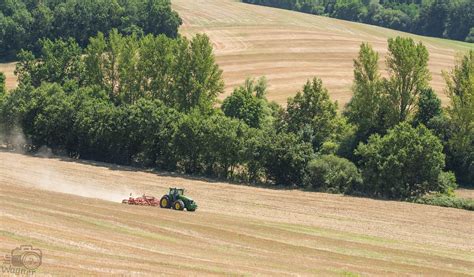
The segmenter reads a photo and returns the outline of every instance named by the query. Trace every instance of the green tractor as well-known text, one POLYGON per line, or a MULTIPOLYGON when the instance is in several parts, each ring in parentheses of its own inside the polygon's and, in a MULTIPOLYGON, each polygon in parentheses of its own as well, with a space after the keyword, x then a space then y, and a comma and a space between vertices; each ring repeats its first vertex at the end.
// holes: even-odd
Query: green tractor
POLYGON ((184 189, 180 188, 169 188, 169 193, 163 196, 160 201, 160 207, 163 208, 170 208, 181 211, 185 209, 192 212, 196 210, 198 206, 197 205, 194 201, 193 199, 184 195, 184 189))

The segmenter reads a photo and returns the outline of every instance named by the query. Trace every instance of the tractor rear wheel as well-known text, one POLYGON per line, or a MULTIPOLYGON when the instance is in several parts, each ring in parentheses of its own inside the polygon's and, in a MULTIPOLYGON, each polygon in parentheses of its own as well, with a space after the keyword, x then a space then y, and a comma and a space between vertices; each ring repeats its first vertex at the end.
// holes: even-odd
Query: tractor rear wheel
POLYGON ((169 208, 171 207, 171 203, 170 199, 168 195, 165 195, 161 198, 160 203, 160 207, 163 208, 169 208))
POLYGON ((178 200, 174 202, 173 205, 173 209, 182 211, 183 209, 184 211, 185 206, 183 201, 182 200, 178 200))

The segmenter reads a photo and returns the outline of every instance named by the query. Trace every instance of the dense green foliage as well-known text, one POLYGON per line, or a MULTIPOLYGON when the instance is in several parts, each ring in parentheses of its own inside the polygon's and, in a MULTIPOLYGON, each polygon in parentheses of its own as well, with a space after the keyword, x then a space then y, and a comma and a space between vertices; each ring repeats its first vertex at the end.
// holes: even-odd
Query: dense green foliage
POLYGON ((285 116, 288 131, 295 133, 302 131, 300 130, 306 131, 306 135, 311 137, 311 142, 315 149, 319 149, 322 145, 334 132, 336 128, 337 110, 337 104, 330 100, 327 89, 323 87, 322 80, 315 78, 311 81, 309 81, 305 84, 302 92, 298 92, 294 97, 288 99, 287 110, 285 116))
POLYGON ((25 0, 9 0, 0 2, 0 58, 14 57, 20 49, 31 50, 36 53, 40 50, 39 40, 45 38, 54 40, 60 38, 72 38, 82 47, 87 45, 91 36, 96 36, 99 31, 107 35, 114 28, 123 34, 164 34, 170 37, 176 37, 178 33, 178 28, 181 24, 181 20, 177 13, 173 11, 169 0, 130 0, 126 1, 120 0, 68 0, 64 1, 50 0, 39 1, 25 0))
POLYGON ((100 33, 84 48, 73 39, 41 40, 41 50, 37 55, 27 50, 20 53, 16 71, 19 78, 19 87, 0 97, 0 136, 8 146, 35 151, 44 146, 50 147, 53 152, 73 157, 195 174, 241 181, 340 193, 346 193, 396 199, 421 199, 425 194, 438 193, 451 196, 456 184, 456 178, 467 184, 472 182, 473 140, 473 52, 464 57, 451 72, 446 73, 447 91, 451 101, 449 108, 443 109, 438 98, 428 86, 429 74, 427 70, 428 55, 424 46, 409 39, 398 38, 389 40, 388 73, 382 78, 378 68, 378 54, 367 44, 362 44, 358 58, 354 62, 354 96, 341 115, 319 77, 309 80, 294 97, 289 98, 285 108, 266 100, 266 79, 249 79, 224 100, 222 106, 218 107, 217 97, 223 90, 222 72, 216 64, 209 38, 200 34, 189 40, 183 37, 173 39, 162 35, 123 35, 114 30, 107 36, 100 33), (25 139, 18 141, 20 130, 24 131, 25 139), (455 174, 443 170, 452 170, 455 174))
POLYGON ((188 111, 197 107, 205 109, 209 109, 213 104, 217 95, 223 91, 222 71, 216 66, 208 36, 198 35, 190 41, 185 38, 171 39, 163 35, 157 36, 148 35, 140 38, 134 35, 124 37, 116 31, 112 31, 107 39, 101 33, 96 37, 92 38, 90 43, 84 51, 72 38, 66 41, 60 40, 52 41, 43 39, 40 57, 36 58, 31 52, 24 51, 20 53, 18 66, 16 71, 20 82, 27 82, 37 88, 43 82, 57 83, 63 85, 72 83, 81 86, 95 87, 106 93, 114 104, 132 104, 142 98, 162 100, 166 105, 182 111, 188 111))
POLYGON ((353 89, 354 95, 343 111, 351 124, 357 125, 357 140, 364 142, 374 133, 385 134, 387 130, 418 115, 417 111, 420 95, 427 90, 430 90, 428 83, 431 77, 428 67, 428 51, 422 43, 417 44, 410 38, 398 38, 388 40, 389 50, 386 60, 388 77, 381 77, 378 67, 379 55, 367 44, 362 44, 360 50, 358 58, 354 61, 354 84, 353 89))
POLYGON ((244 85, 235 89, 231 96, 227 97, 222 104, 222 109, 225 115, 231 117, 239 119, 245 122, 249 126, 255 128, 259 128, 269 124, 268 120, 271 120, 272 111, 268 104, 267 100, 265 99, 266 89, 266 82, 265 78, 261 78, 256 82, 251 79, 247 79, 244 85))
POLYGON ((364 192, 383 197, 401 199, 414 196, 422 195, 428 192, 441 190, 438 183, 438 179, 445 165, 445 158, 442 145, 438 138, 432 134, 426 127, 422 126, 415 128, 411 127, 408 123, 402 123, 391 130, 384 136, 374 135, 370 137, 367 144, 360 144, 355 153, 361 157, 360 164, 364 180, 364 192))
POLYGON ((428 51, 424 45, 420 43, 416 44, 411 38, 402 38, 398 37, 388 41, 389 54, 386 61, 388 69, 389 77, 384 83, 385 89, 388 93, 388 99, 391 109, 390 111, 393 115, 392 124, 406 121, 412 113, 419 95, 423 90, 428 88, 428 82, 432 79, 428 67, 428 62, 429 56, 428 51))
POLYGON ((433 195, 428 195, 414 200, 415 203, 432 205, 437 206, 453 208, 469 210, 474 211, 474 199, 467 199, 459 198, 443 194, 435 194, 433 195))
POLYGON ((305 182, 308 189, 336 193, 350 193, 354 191, 357 191, 362 183, 362 178, 356 166, 351 162, 349 160, 332 155, 322 155, 308 164, 305 182))
POLYGON ((306 166, 313 157, 314 153, 310 143, 302 142, 298 136, 292 133, 282 133, 280 134, 273 134, 263 148, 263 165, 266 170, 267 178, 279 185, 291 185, 302 186, 306 166))
POLYGON ((364 43, 361 46, 358 58, 354 60, 354 73, 353 96, 347 105, 343 113, 347 117, 348 121, 357 126, 357 136, 359 141, 366 141, 371 134, 376 133, 383 133, 386 128, 386 102, 383 90, 383 81, 379 72, 378 64, 379 56, 368 44, 364 43))
POLYGON ((209 116, 194 113, 185 116, 181 122, 179 122, 173 143, 177 155, 176 158, 181 162, 186 173, 202 173, 222 177, 227 177, 233 174, 234 168, 242 162, 242 158, 239 152, 243 148, 245 135, 248 131, 248 127, 236 120, 231 119, 219 113, 209 116))
POLYGON ((353 88, 354 96, 343 111, 349 122, 357 126, 356 137, 358 141, 364 142, 373 134, 384 135, 387 131, 401 122, 411 122, 416 126, 422 124, 428 127, 442 142, 446 157, 447 169, 454 171, 459 182, 466 185, 474 184, 473 172, 474 166, 473 158, 474 147, 473 130, 474 118, 473 114, 474 76, 474 64, 473 51, 464 56, 457 66, 450 72, 445 72, 445 77, 447 84, 447 94, 451 101, 449 108, 444 112, 440 101, 428 84, 430 77, 427 65, 428 59, 428 53, 423 45, 414 43, 411 39, 396 38, 389 40, 389 53, 387 57, 388 77, 383 79, 378 72, 378 55, 368 44, 362 44, 358 58, 354 62, 354 73, 355 79, 353 88))
POLYGON ((304 141, 311 144, 315 152, 319 152, 323 154, 339 154, 343 156, 351 156, 354 145, 354 130, 353 126, 347 123, 346 119, 340 116, 337 112, 337 103, 330 100, 327 89, 323 86, 321 78, 314 78, 305 84, 302 91, 298 92, 295 96, 288 99, 286 111, 282 113, 279 129, 288 132, 296 134, 304 141))
POLYGON ((248 3, 288 9, 318 15, 324 15, 341 19, 365 23, 418 34, 436 37, 441 37, 470 42, 474 42, 474 1, 468 0, 459 0, 457 1, 447 0, 335 0, 242 0, 243 2, 248 3))
POLYGON ((216 97, 223 89, 222 72, 215 63, 209 39, 203 35, 198 35, 189 41, 185 38, 170 39, 164 36, 123 36, 113 30, 108 38, 101 34, 91 39, 89 45, 84 49, 73 40, 41 40, 42 48, 38 57, 27 51, 21 52, 16 71, 20 82, 19 87, 7 96, 0 109, 2 133, 10 145, 15 143, 15 133, 20 126, 28 139, 29 148, 34 150, 44 145, 52 148, 55 152, 64 153, 74 157, 124 164, 160 168, 188 173, 261 182, 263 177, 279 185, 301 185, 307 162, 312 158, 313 150, 310 144, 304 143, 296 134, 264 133, 276 120, 273 115, 279 113, 279 108, 265 99, 265 83, 262 79, 255 84, 250 80, 225 101, 228 105, 227 116, 219 109, 215 109, 216 97), (247 95, 256 109, 256 117, 250 117, 246 110, 247 95), (240 101, 242 94, 245 101, 240 101))
POLYGON ((417 105, 416 113, 414 119, 414 125, 423 124, 426 126, 430 126, 430 121, 434 118, 442 116, 443 110, 442 112, 441 100, 437 96, 433 89, 430 88, 420 91, 419 99, 417 105))
POLYGON ((447 84, 447 94, 450 99, 450 105, 447 111, 449 116, 452 132, 447 142, 448 154, 448 165, 452 170, 456 172, 460 182, 466 184, 474 184, 474 51, 470 51, 466 56, 464 56, 451 72, 445 72, 445 77, 447 84))

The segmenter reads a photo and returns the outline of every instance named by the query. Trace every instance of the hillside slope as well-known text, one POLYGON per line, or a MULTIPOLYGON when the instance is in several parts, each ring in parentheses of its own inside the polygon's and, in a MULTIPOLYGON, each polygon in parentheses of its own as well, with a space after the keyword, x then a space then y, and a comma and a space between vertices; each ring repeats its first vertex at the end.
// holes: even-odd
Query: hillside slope
MULTIPOLYGON (((242 3, 237 0, 172 0, 173 8, 178 11, 184 22, 180 32, 188 37, 197 33, 205 33, 209 35, 214 45, 218 63, 224 71, 226 85, 225 92, 220 98, 224 98, 232 92, 233 88, 243 83, 247 77, 255 77, 266 76, 269 82, 269 91, 268 98, 284 105, 288 97, 294 95, 308 79, 317 76, 322 78, 333 99, 339 101, 341 107, 350 99, 353 76, 353 60, 357 55, 361 42, 370 42, 378 52, 382 54, 380 65, 384 66, 384 56, 387 46, 387 38, 398 36, 411 37, 418 41, 422 41, 429 49, 431 57, 429 65, 433 76, 431 84, 446 104, 446 97, 443 92, 445 85, 441 71, 451 69, 457 56, 462 53, 474 48, 474 44, 448 40, 419 36, 374 26, 296 12, 242 3)), ((0 71, 5 72, 7 76, 7 87, 12 90, 16 85, 16 79, 13 74, 14 63, 0 65, 0 71)))
POLYGON ((382 201, 308 192, 265 189, 188 179, 178 176, 137 171, 117 166, 52 158, 32 157, 0 151, 0 257, 21 244, 30 244, 43 250, 43 263, 38 273, 48 275, 101 275, 118 274, 155 276, 159 274, 185 275, 222 274, 230 275, 257 274, 272 276, 279 275, 347 275, 353 273, 368 275, 382 275, 419 274, 430 276, 468 275, 474 271, 474 236, 472 232, 474 213, 468 211, 388 201, 382 201), (197 213, 179 212, 157 208, 121 205, 119 201, 130 193, 162 195, 169 186, 184 186, 199 205, 197 213))
MULTIPOLYGON (((285 104, 286 99, 300 89, 308 78, 315 76, 321 77, 328 88, 333 99, 338 100, 340 104, 345 104, 351 97, 350 89, 353 78, 353 60, 356 56, 361 42, 369 41, 378 52, 385 53, 387 46, 387 38, 398 36, 412 37, 422 42, 428 47, 431 57, 429 65, 433 76, 432 85, 444 100, 446 99, 442 92, 444 87, 441 71, 448 70, 453 66, 456 54, 474 48, 473 44, 419 36, 374 26, 290 11, 241 3, 237 0, 172 0, 173 8, 178 11, 184 22, 180 32, 188 35, 203 32, 209 35, 214 43, 219 64, 224 71, 227 95, 231 92, 233 87, 243 83, 246 77, 267 76, 270 86, 269 99, 285 104)), ((380 66, 384 65, 383 58, 380 66)))

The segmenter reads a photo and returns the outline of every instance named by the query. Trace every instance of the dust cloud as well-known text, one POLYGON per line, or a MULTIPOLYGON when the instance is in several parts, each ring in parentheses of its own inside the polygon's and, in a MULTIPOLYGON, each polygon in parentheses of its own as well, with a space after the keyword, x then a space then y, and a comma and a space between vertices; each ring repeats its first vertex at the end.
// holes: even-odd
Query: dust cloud
POLYGON ((50 167, 44 167, 35 175, 36 181, 29 183, 39 189, 75 195, 84 197, 100 199, 110 201, 119 202, 130 194, 130 189, 124 188, 119 188, 110 186, 108 189, 106 185, 94 181, 88 176, 82 176, 85 178, 76 178, 73 180, 64 174, 50 167))
MULTIPOLYGON (((38 162, 30 165, 22 165, 23 168, 28 168, 28 170, 21 174, 24 186, 44 190, 104 200, 116 202, 121 202, 121 200, 128 197, 130 193, 134 191, 127 187, 116 184, 103 183, 83 174, 61 170, 52 166, 45 166, 45 163, 38 162)), ((0 147, 6 151, 21 154, 26 154, 27 150, 28 140, 21 129, 16 128, 7 135, 0 133, 0 147)), ((34 156, 48 159, 55 158, 53 152, 49 147, 41 146, 34 154, 34 156)), ((0 170, 5 172, 8 177, 11 165, 3 164, 0 160, 0 170)))
POLYGON ((0 146, 4 148, 7 148, 12 151, 18 153, 24 153, 26 152, 26 148, 29 143, 22 129, 18 127, 15 127, 7 133, 2 132, 1 128, 0 131, 0 146))

